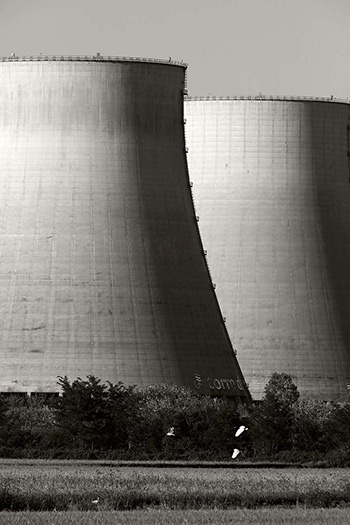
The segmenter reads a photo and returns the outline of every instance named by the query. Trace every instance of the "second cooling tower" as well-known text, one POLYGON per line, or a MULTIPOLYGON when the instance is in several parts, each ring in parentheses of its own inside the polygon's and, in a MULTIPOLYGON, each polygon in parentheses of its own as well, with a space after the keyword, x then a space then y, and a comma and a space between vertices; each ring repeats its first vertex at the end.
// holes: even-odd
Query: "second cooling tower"
POLYGON ((303 395, 326 400, 346 399, 350 386, 350 253, 349 104, 319 100, 189 99, 185 101, 186 133, 190 177, 194 184, 193 191, 204 247, 208 252, 208 260, 220 304, 227 321, 228 330, 253 397, 259 399, 273 371, 290 373, 303 395))
POLYGON ((86 58, 43 57, 39 59, 4 60, 0 65, 0 391, 57 391, 57 376, 67 375, 71 379, 91 374, 103 380, 143 386, 159 382, 188 386, 201 393, 230 395, 239 399, 248 399, 249 395, 230 343, 208 272, 193 207, 188 178, 183 129, 183 98, 185 65, 145 60, 86 58))

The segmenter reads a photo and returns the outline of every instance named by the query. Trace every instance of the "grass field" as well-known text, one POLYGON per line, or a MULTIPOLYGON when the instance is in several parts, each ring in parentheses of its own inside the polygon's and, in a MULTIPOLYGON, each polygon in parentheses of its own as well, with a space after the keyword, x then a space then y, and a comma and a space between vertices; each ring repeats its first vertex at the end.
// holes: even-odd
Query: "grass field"
POLYGON ((299 525, 328 525, 332 523, 339 525, 348 525, 350 521, 350 509, 312 509, 290 508, 264 508, 256 510, 247 509, 213 510, 162 510, 117 511, 75 512, 21 512, 17 513, 5 512, 0 513, 0 525, 161 525, 165 524, 178 525, 225 525, 229 524, 276 525, 292 524, 299 525))
MULTIPOLYGON (((28 466, 22 462, 0 462, 0 511, 52 511, 52 518, 60 511, 91 511, 95 518, 102 511, 127 511, 144 509, 143 514, 159 509, 163 511, 178 510, 198 510, 203 511, 240 508, 261 509, 270 506, 294 506, 300 509, 315 508, 350 507, 350 478, 348 469, 291 469, 241 468, 226 469, 214 468, 187 468, 127 467, 71 462, 39 463, 28 466)), ((6 514, 2 512, 0 523, 4 523, 3 519, 6 514)), ((349 509, 334 509, 345 512, 349 509)))

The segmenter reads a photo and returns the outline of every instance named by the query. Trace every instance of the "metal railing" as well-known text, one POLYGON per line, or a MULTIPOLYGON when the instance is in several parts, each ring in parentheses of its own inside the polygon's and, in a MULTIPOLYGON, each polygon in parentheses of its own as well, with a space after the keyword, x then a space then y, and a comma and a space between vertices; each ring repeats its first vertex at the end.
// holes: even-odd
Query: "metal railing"
POLYGON ((42 55, 44 54, 28 56, 16 56, 14 52, 10 57, 0 57, 0 61, 5 62, 12 62, 49 61, 81 61, 104 62, 132 62, 155 63, 179 66, 184 68, 188 68, 188 64, 182 61, 171 60, 171 56, 167 59, 144 58, 140 57, 116 56, 105 56, 98 53, 92 56, 62 55, 42 55))
POLYGON ((186 101, 205 101, 209 100, 218 101, 222 100, 223 101, 229 100, 262 101, 307 101, 326 102, 330 102, 350 104, 350 100, 348 98, 346 99, 337 98, 332 96, 328 97, 319 97, 297 96, 275 96, 271 95, 243 96, 235 95, 237 96, 217 96, 209 95, 207 96, 190 96, 186 97, 186 101))

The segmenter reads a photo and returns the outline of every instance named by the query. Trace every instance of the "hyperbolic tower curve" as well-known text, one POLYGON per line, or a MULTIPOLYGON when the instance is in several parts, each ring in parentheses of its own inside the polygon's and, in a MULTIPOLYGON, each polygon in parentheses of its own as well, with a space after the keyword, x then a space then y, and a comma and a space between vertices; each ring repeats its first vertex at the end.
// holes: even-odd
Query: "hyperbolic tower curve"
POLYGON ((66 375, 71 379, 91 374, 105 380, 143 386, 159 382, 189 386, 202 393, 233 396, 240 400, 248 399, 249 395, 227 334, 208 272, 194 212, 188 178, 183 129, 183 95, 186 64, 162 61, 95 56, 91 57, 40 57, 3 59, 0 63, 1 90, 0 95, 0 310, 0 391, 51 392, 58 390, 57 375, 66 375))
POLYGON ((186 135, 190 178, 193 182, 193 193, 202 237, 218 297, 231 339, 254 399, 261 399, 264 387, 274 371, 290 373, 304 396, 327 400, 346 399, 350 386, 350 194, 349 150, 350 107, 348 101, 321 99, 278 97, 194 98, 185 99, 186 135))

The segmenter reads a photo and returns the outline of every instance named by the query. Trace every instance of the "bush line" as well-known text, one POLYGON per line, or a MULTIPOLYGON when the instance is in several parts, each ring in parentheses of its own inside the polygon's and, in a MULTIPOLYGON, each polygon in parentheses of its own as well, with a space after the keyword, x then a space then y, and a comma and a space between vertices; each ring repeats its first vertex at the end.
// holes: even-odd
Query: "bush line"
POLYGON ((350 466, 350 402, 339 404, 300 398, 299 392, 288 374, 274 373, 265 388, 263 399, 259 404, 249 407, 235 406, 232 401, 201 396, 189 389, 161 384, 142 389, 133 386, 128 388, 122 384, 103 384, 100 379, 90 375, 84 380, 78 378, 71 383, 65 376, 58 379, 63 395, 57 398, 43 398, 13 396, 9 398, 0 395, 0 458, 19 458, 117 460, 132 461, 234 462, 231 458, 234 448, 240 450, 237 461, 297 463, 325 466, 350 466), (249 428, 236 438, 235 433, 241 425, 249 428))

